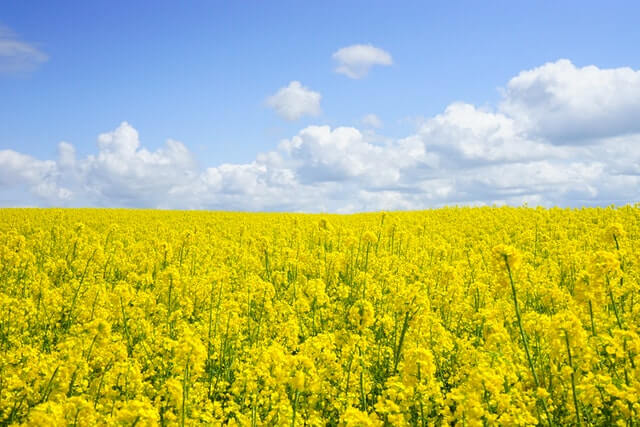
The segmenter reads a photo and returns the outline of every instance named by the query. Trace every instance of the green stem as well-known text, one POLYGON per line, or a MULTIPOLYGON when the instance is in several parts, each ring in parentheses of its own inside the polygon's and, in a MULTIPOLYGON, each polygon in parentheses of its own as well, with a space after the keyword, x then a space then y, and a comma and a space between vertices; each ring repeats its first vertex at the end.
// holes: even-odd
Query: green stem
POLYGON ((624 329, 623 326, 617 307, 617 305, 614 298, 609 279, 607 275, 606 280, 608 290, 608 294, 613 308, 617 323, 620 329, 624 329))
POLYGON ((362 296, 363 301, 365 299, 366 291, 366 284, 368 268, 368 261, 370 248, 370 244, 371 243, 367 242, 367 246, 365 258, 365 267, 364 269, 365 275, 363 283, 362 296))
MULTIPOLYGON (((523 326, 517 297, 517 293, 508 259, 506 255, 503 255, 503 257, 509 277, 517 320, 518 325, 526 356, 534 381, 536 388, 539 388, 539 381, 531 358, 526 335, 523 326)), ((545 400, 541 400, 549 425, 552 425, 550 416, 545 400)))
POLYGON ((581 425, 580 420, 579 409, 579 405, 576 392, 575 379, 575 374, 570 347, 569 339, 567 331, 565 329, 564 333, 568 356, 569 364, 571 368, 571 379, 572 391, 574 403, 576 414, 576 423, 578 427, 581 425))
POLYGON ((404 341, 405 336, 409 325, 409 310, 405 314, 403 325, 399 339, 398 345, 395 352, 394 357, 394 373, 397 372, 397 367, 399 363, 400 359, 401 352, 404 341))
POLYGON ((362 357, 362 351, 360 347, 358 345, 358 349, 360 358, 360 364, 361 366, 359 378, 360 385, 361 405, 362 411, 367 411, 367 407, 365 394, 364 389, 364 365, 362 357))
POLYGON ((296 390, 295 394, 293 406, 293 410, 291 426, 294 427, 295 425, 296 416, 297 410, 297 405, 299 396, 299 392, 297 391, 296 390))
POLYGON ((594 319, 592 304, 591 300, 589 300, 589 311, 591 323, 592 335, 594 336, 598 335, 596 333, 594 319))

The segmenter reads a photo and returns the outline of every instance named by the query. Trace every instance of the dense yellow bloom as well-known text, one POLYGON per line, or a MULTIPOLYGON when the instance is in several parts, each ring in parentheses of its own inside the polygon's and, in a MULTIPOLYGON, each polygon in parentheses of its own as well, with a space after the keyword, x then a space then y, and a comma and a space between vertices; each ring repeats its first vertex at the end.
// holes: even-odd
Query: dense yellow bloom
POLYGON ((374 233, 370 231, 367 231, 363 234, 362 239, 364 243, 369 244, 375 243, 377 242, 377 238, 375 234, 374 233))
POLYGON ((608 226, 603 233, 603 237, 605 242, 612 243, 618 246, 623 238, 626 236, 623 226, 619 223, 613 223, 608 226))
POLYGON ((620 263, 618 256, 612 252, 604 251, 597 251, 592 258, 592 261, 590 267, 593 275, 600 278, 605 277, 610 277, 619 273, 620 263))
POLYGON ((370 414, 366 412, 361 411, 353 407, 349 407, 341 417, 341 425, 347 426, 360 427, 371 427, 382 426, 383 424, 374 414, 370 414))
POLYGON ((359 300, 353 305, 349 311, 349 317, 350 321, 358 330, 362 330, 367 328, 373 323, 374 319, 374 311, 373 307, 369 301, 365 300, 359 300))
POLYGON ((421 212, 393 212, 346 215, 259 214, 109 210, 0 209, 0 424, 45 426, 164 425, 311 425, 373 426, 456 425, 637 425, 640 415, 640 214, 639 206, 601 209, 447 208, 421 212))
POLYGON ((522 259, 520 253, 513 247, 505 244, 501 244, 494 247, 492 251, 495 261, 500 268, 504 268, 506 263, 512 269, 516 268, 520 264, 522 259))

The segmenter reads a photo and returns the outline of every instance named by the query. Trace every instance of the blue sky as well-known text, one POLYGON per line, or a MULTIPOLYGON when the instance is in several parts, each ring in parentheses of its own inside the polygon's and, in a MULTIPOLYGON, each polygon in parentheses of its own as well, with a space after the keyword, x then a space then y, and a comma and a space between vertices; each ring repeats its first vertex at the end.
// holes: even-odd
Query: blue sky
MULTIPOLYGON (((596 167, 604 152, 611 154, 611 146, 628 150, 638 145, 633 124, 638 104, 624 98, 610 108, 624 118, 615 129, 592 130, 601 142, 568 143, 570 131, 558 130, 553 117, 542 120, 534 108, 500 107, 513 101, 503 89, 522 72, 567 59, 573 68, 555 66, 554 76, 575 73, 587 83, 577 88, 586 101, 603 98, 590 82, 612 88, 607 94, 635 93, 635 70, 640 69, 638 17, 640 9, 636 2, 370 2, 188 2, 84 2, 10 1, 0 5, 0 37, 34 49, 42 57, 8 70, 1 63, 16 63, 11 51, 0 49, 0 163, 4 157, 4 174, 0 172, 0 205, 73 205, 219 208, 258 210, 320 210, 345 211, 480 203, 601 204, 638 200, 638 193, 612 191, 611 187, 588 189, 595 170, 609 170, 609 163, 596 167), (460 148, 464 162, 453 161, 450 148, 465 138, 456 133, 434 129, 435 119, 460 102, 490 114, 481 124, 505 115, 517 129, 501 136, 500 146, 510 152, 527 140, 535 153, 568 145, 581 152, 550 152, 542 157, 499 157, 480 165, 469 157, 469 145, 460 148), (569 177, 570 185, 559 194, 531 183, 512 194, 501 189, 474 197, 474 188, 484 187, 472 174, 497 162, 533 167, 532 174, 544 173, 548 164, 565 171, 570 158, 578 159, 590 175, 569 177), (122 122, 137 132, 135 149, 157 154, 169 138, 183 143, 190 161, 144 160, 114 178, 114 170, 87 163, 87 156, 99 157, 98 135, 123 129, 122 122), (366 75, 356 79, 337 72, 336 51, 354 45, 370 46, 392 58, 388 65, 371 65, 366 75), (294 81, 320 97, 316 110, 284 119, 267 100, 294 81), (381 158, 400 157, 395 167, 397 177, 378 184, 357 165, 373 152, 391 148, 381 158), (190 175, 203 186, 200 193, 185 195, 178 187, 196 187, 193 182, 155 187, 149 183, 167 162, 178 176, 190 175), (60 141, 71 143, 75 152, 73 174, 60 164, 60 141), (357 167, 349 171, 317 150, 343 151, 357 167), (408 164, 405 160, 418 156, 406 146, 409 139, 421 138, 421 155, 431 158, 408 164), (287 193, 299 191, 304 202, 282 201, 282 176, 287 176, 287 193), (361 121, 367 114, 375 114, 383 126, 374 127, 361 121), (27 157, 34 172, 11 175, 10 169, 23 169, 27 157), (140 189, 152 189, 164 196, 157 198, 136 195, 140 189), (286 158, 266 161, 258 154, 273 153, 286 158), (592 65, 603 74, 593 77, 583 68, 592 65), (238 177, 257 164, 248 182, 238 177), (130 179, 140 179, 137 189, 124 188, 130 179), (473 182, 460 185, 456 177, 467 174, 473 182), (337 129, 354 129, 358 135, 335 134, 337 129), (609 80, 607 70, 628 70, 609 80), (214 167, 215 185, 203 178, 214 167), (417 178, 425 185, 412 187, 406 183, 417 178), (223 164, 236 165, 235 169, 217 170, 223 164), (531 121, 554 129, 532 128, 531 121), (316 130, 328 125, 328 137, 316 130)), ((610 183, 615 189, 635 183, 633 165, 617 166, 628 181, 610 183)), ((563 121, 579 123, 580 112, 567 110, 563 121)), ((496 147, 486 136, 484 152, 496 147)), ((468 119, 462 127, 477 136, 468 119)), ((552 85, 568 81, 555 76, 552 85)), ((604 109, 594 119, 608 117, 604 109)))

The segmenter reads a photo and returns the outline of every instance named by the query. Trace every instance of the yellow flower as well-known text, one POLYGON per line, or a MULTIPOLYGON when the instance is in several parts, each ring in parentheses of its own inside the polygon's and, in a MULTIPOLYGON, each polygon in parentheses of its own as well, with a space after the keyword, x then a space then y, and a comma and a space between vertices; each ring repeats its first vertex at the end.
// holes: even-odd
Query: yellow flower
POLYGON ((591 271, 594 276, 600 277, 611 276, 619 272, 620 262, 616 254, 611 252, 603 251, 597 251, 592 259, 591 266, 591 271))
POLYGON ((332 227, 330 223, 328 222, 327 218, 321 218, 318 222, 318 228, 322 231, 331 231, 332 227))
POLYGON ((293 377, 291 381, 291 384, 295 391, 302 391, 304 390, 305 382, 305 376, 303 372, 301 371, 297 371, 293 377))
POLYGON ((621 240, 626 236, 626 234, 622 225, 618 223, 613 223, 608 226, 605 230, 603 234, 603 239, 605 243, 611 243, 616 245, 616 248, 620 244, 621 240))
POLYGON ((341 418, 341 426, 350 427, 369 427, 382 426, 383 422, 377 418, 374 412, 370 414, 366 412, 361 411, 355 408, 350 406, 344 413, 341 418))
POLYGON ((358 300, 351 308, 349 311, 349 317, 351 324, 361 331, 369 327, 373 323, 374 319, 374 310, 372 305, 369 301, 365 300, 358 300))
POLYGON ((363 235, 362 237, 362 241, 367 244, 373 244, 377 242, 377 238, 375 234, 374 233, 370 231, 366 231, 363 235))
POLYGON ((640 205, 617 208, 568 209, 520 208, 446 208, 420 212, 318 216, 314 215, 110 210, 0 209, 0 424, 15 425, 340 425, 344 426, 415 425, 526 425, 554 423, 567 426, 586 420, 595 425, 624 425, 640 413, 638 370, 640 305, 636 302, 640 286, 640 205))
POLYGON ((509 268, 513 269, 517 268, 520 264, 522 260, 521 255, 518 250, 511 246, 503 244, 493 247, 492 251, 494 258, 494 260, 499 268, 505 268, 505 263, 508 264, 509 268))

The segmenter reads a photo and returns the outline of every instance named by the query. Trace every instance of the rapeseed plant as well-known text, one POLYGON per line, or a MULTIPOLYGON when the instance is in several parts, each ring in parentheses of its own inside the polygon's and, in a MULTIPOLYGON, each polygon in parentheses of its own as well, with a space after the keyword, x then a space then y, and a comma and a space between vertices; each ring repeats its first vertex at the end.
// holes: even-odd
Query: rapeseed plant
POLYGON ((639 425, 640 415, 640 207, 587 209, 449 208, 420 212, 391 212, 351 215, 252 214, 110 210, 0 209, 0 425, 137 425, 340 426, 429 425, 639 425))

